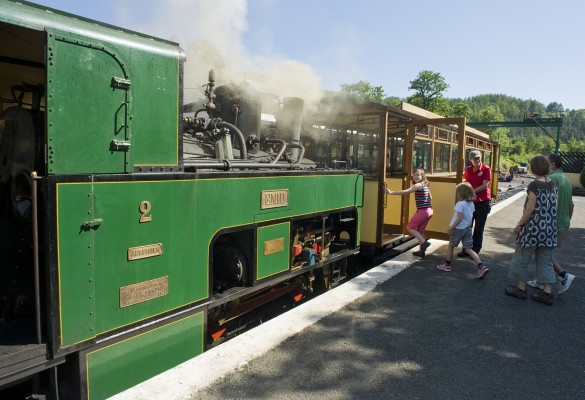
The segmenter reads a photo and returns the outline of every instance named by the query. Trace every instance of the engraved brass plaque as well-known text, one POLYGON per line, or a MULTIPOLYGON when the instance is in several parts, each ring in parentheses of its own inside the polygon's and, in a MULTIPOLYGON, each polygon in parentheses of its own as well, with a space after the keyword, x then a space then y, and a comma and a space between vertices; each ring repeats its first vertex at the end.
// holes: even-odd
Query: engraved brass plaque
POLYGON ((163 251, 163 247, 162 243, 158 243, 154 244, 146 245, 136 247, 128 248, 128 261, 158 256, 162 255, 163 251))
POLYGON ((120 308, 126 307, 160 297, 164 296, 168 294, 168 276, 163 277, 123 287, 120 288, 120 308))
POLYGON ((267 209, 288 206, 288 189, 283 189, 279 190, 266 190, 262 191, 261 196, 261 209, 267 209))
POLYGON ((268 255, 276 253, 281 251, 284 250, 284 237, 283 237, 275 239, 264 242, 264 255, 268 255))

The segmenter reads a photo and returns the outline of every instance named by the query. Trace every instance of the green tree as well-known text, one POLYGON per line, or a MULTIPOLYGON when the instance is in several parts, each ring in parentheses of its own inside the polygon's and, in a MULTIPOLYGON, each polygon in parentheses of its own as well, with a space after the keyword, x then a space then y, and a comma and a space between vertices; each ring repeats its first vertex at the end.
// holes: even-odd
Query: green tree
MULTIPOLYGON (((504 121, 505 119, 498 106, 490 105, 479 110, 474 116, 474 120, 478 122, 491 122, 504 121)), ((494 140, 500 144, 503 153, 507 153, 507 146, 509 146, 510 142, 508 135, 509 128, 486 128, 486 132, 489 134, 491 139, 494 140)))
POLYGON ((559 114, 563 113, 564 109, 562 105, 562 104, 555 102, 551 102, 553 103, 549 103, 549 104, 546 108, 547 113, 552 114, 559 114))
POLYGON ((389 96, 384 99, 382 104, 387 105, 395 106, 396 107, 400 107, 402 102, 402 101, 399 97, 393 96, 389 96))
POLYGON ((540 154, 542 151, 544 137, 537 137, 537 135, 533 133, 531 133, 527 136, 526 141, 526 153, 531 156, 536 154, 540 154))
POLYGON ((516 163, 523 162, 527 161, 528 157, 526 155, 526 147, 525 138, 511 138, 510 141, 509 150, 510 158, 514 160, 516 163))
POLYGON ((445 112, 449 110, 449 105, 448 100, 444 99, 443 93, 449 86, 441 75, 442 74, 428 70, 424 70, 418 73, 418 77, 410 82, 409 90, 416 90, 415 94, 409 97, 407 102, 427 110, 445 115, 445 112))
MULTIPOLYGON (((498 164, 501 165, 503 163, 507 164, 510 157, 510 140, 508 136, 509 128, 486 128, 485 131, 489 134, 491 139, 497 142, 500 146, 500 159, 498 159, 498 164), (501 163, 501 157, 505 158, 501 163)), ((504 121, 504 117, 498 106, 490 105, 479 110, 474 116, 474 120, 478 122, 489 122, 504 121)))
POLYGON ((356 83, 346 84, 341 84, 341 93, 342 93, 352 98, 362 101, 375 102, 373 103, 383 104, 385 95, 382 86, 372 86, 369 82, 365 81, 360 81, 356 83))
POLYGON ((451 107, 448 114, 445 114, 446 116, 451 117, 464 117, 468 118, 472 115, 472 110, 470 105, 462 101, 460 101, 451 106, 451 107))
POLYGON ((580 152, 585 152, 585 142, 577 139, 575 137, 571 137, 564 146, 561 143, 561 151, 580 152))

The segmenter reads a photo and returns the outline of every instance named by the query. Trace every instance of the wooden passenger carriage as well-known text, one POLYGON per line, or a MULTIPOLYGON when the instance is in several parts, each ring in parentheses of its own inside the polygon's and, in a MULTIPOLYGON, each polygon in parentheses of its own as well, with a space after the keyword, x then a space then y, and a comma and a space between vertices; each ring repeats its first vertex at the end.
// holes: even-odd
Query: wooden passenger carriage
MULTIPOLYGON (((407 103, 402 103, 401 108, 369 103, 365 104, 341 104, 330 107, 330 112, 320 116, 319 122, 305 128, 313 132, 328 131, 328 141, 306 140, 305 146, 315 160, 325 162, 336 159, 364 171, 366 177, 362 226, 361 231, 361 244, 378 250, 401 243, 407 233, 406 225, 415 208, 414 196, 385 196, 385 188, 396 190, 406 189, 412 185, 411 175, 414 169, 423 168, 429 180, 433 198, 433 209, 445 211, 435 213, 427 228, 428 237, 446 239, 455 197, 455 186, 462 181, 463 171, 467 164, 467 156, 471 150, 479 150, 483 156, 483 162, 490 166, 493 171, 497 171, 499 146, 485 133, 467 126, 465 118, 445 118, 407 103)), ((491 180, 491 192, 497 193, 497 176, 491 180)))

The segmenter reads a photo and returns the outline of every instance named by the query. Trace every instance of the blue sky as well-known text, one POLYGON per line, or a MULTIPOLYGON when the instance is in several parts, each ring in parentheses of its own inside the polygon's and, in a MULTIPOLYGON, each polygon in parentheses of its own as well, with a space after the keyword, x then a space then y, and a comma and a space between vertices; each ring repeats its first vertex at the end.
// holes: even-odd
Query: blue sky
POLYGON ((567 109, 585 109, 585 52, 583 48, 585 3, 574 0, 494 0, 490 1, 448 0, 371 0, 363 1, 335 0, 82 0, 35 0, 40 4, 126 28, 177 41, 187 51, 186 86, 195 98, 205 82, 207 69, 215 68, 218 80, 247 81, 265 91, 271 91, 281 96, 311 97, 323 89, 339 90, 340 84, 367 81, 384 89, 385 94, 403 98, 414 93, 407 88, 422 69, 440 73, 450 86, 444 96, 465 98, 481 94, 494 93, 535 100, 547 105, 551 102, 559 102, 567 109))

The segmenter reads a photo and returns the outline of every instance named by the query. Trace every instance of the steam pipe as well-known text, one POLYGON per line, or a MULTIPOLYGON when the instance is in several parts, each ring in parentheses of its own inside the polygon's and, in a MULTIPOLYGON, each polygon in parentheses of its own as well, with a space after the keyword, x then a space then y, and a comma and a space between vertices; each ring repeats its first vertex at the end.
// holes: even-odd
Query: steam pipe
POLYGON ((287 146, 287 148, 297 148, 302 150, 298 156, 296 163, 293 164, 298 165, 299 165, 304 156, 305 149, 304 146, 303 146, 299 144, 295 144, 289 143, 287 146))
POLYGON ((207 112, 207 109, 203 108, 204 109, 200 109, 195 112, 194 115, 196 118, 199 114, 199 113, 203 112, 207 112))
POLYGON ((229 129, 233 129, 233 130, 236 134, 237 139, 240 146, 240 158, 245 160, 246 158, 247 160, 247 150, 245 142, 245 139, 242 132, 234 125, 230 123, 223 121, 222 121, 217 124, 218 127, 225 127, 229 129))
POLYGON ((278 160, 279 160, 286 149, 287 145, 285 141, 280 139, 268 139, 263 142, 265 143, 280 143, 281 147, 277 155, 274 160, 271 164, 276 164, 278 160))

